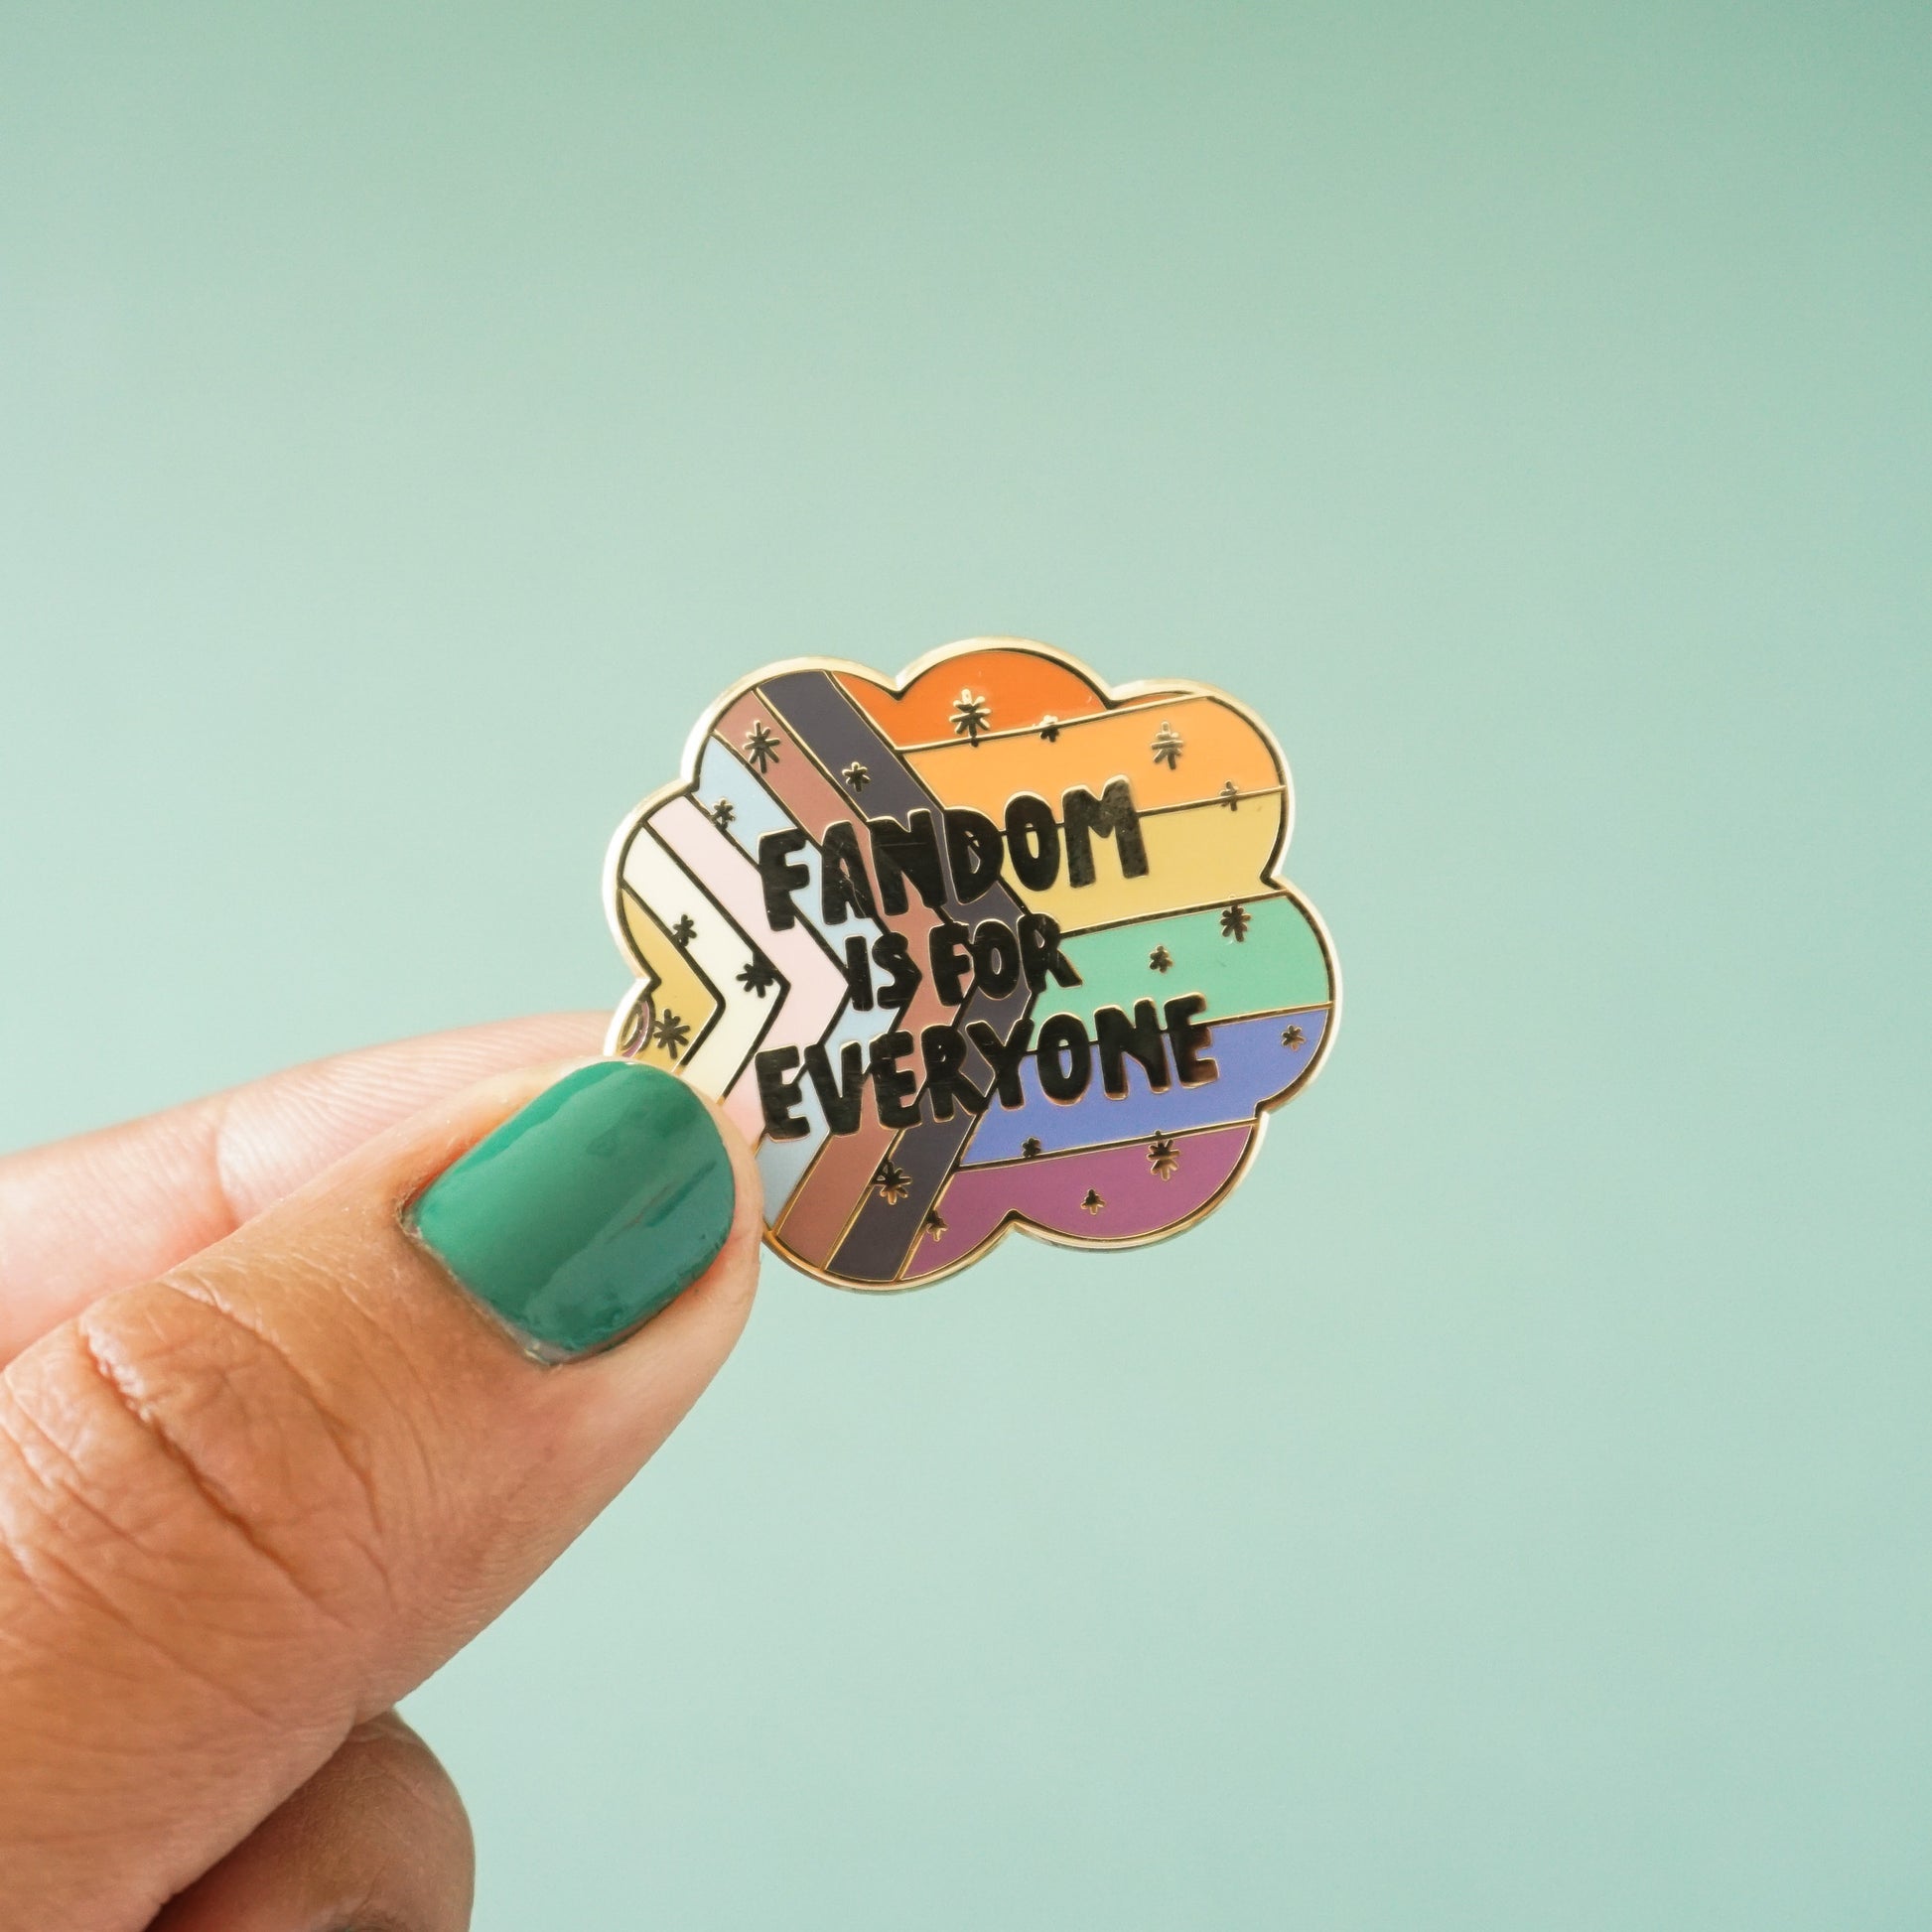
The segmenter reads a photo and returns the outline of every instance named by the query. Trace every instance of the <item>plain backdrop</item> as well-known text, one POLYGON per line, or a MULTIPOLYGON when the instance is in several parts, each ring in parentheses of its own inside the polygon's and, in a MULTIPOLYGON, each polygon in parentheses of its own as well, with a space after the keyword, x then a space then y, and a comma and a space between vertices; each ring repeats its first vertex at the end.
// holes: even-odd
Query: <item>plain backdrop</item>
POLYGON ((409 1706, 466 1790, 483 1848, 478 1925, 860 1931, 1909 1927, 1932 1913, 1926 1042, 1932 17, 1923 5, 871 6, 0 7, 0 1141, 59 1136, 361 1041, 551 1006, 614 1004, 626 979, 598 901, 603 846, 723 684, 770 657, 829 651, 891 670, 961 634, 1036 634, 1114 677, 1200 676, 1253 702, 1287 746, 1301 806, 1287 870, 1331 922, 1349 993, 1336 1050, 1226 1210, 1170 1245, 1085 1257, 1016 1239, 968 1276, 901 1298, 842 1296, 770 1262, 747 1340, 690 1425, 550 1577, 409 1706))

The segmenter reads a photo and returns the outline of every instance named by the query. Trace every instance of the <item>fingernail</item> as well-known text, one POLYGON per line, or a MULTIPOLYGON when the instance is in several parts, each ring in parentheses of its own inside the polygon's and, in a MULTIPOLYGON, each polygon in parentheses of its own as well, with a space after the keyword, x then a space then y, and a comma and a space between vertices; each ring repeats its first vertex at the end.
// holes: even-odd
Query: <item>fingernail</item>
POLYGON ((608 1059, 576 1070, 540 1094, 447 1170, 406 1210, 405 1223, 459 1283, 511 1328, 530 1353, 553 1362, 613 1345, 664 1308, 707 1269, 726 1239, 734 1215, 735 1187, 730 1159, 711 1113, 685 1083, 656 1068, 608 1059))

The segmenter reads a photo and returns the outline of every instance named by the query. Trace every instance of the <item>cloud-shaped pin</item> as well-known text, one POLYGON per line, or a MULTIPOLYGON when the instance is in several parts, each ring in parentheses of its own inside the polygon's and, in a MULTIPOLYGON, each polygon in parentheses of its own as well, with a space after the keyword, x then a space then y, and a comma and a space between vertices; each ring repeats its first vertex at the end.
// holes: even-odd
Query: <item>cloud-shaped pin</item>
POLYGON ((800 1269, 838 1285, 879 1290, 922 1285, 979 1258, 1013 1225, 1068 1245, 1133 1245, 1178 1231, 1222 1200, 1252 1160, 1267 1114, 1311 1079, 1332 1037, 1339 991, 1332 950, 1315 912, 1276 872, 1292 823, 1288 768, 1269 732, 1247 708, 1209 687, 1177 681, 1110 689, 1064 652, 1022 640, 975 640, 928 655, 896 682, 855 664, 794 660, 740 681, 693 732, 682 780, 649 798, 617 833, 607 868, 607 909, 639 978, 614 1020, 609 1050, 671 1068, 720 1102, 759 1151, 771 1246, 800 1269))

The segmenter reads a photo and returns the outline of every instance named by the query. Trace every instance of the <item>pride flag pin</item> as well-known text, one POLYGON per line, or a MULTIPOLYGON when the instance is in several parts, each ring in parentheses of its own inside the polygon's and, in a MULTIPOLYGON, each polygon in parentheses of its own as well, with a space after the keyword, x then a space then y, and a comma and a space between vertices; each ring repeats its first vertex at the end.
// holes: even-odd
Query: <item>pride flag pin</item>
POLYGON ((1257 1154, 1267 1116, 1312 1078, 1334 1035, 1340 992, 1333 950, 1316 912, 1278 873, 1293 819, 1288 766, 1268 728, 1233 697, 1189 680, 1147 681, 1112 690, 1070 654, 1025 639, 975 639, 928 654, 895 680, 848 661, 791 659, 742 678, 708 711, 688 742, 682 778, 649 797, 618 830, 607 861, 606 909, 637 980, 616 1013, 606 1050, 671 1069, 719 1102, 759 1152, 770 1247, 800 1269, 836 1286, 879 1291, 923 1286, 984 1256, 1011 1227, 1069 1246, 1134 1246, 1184 1230, 1227 1196, 1257 1154))

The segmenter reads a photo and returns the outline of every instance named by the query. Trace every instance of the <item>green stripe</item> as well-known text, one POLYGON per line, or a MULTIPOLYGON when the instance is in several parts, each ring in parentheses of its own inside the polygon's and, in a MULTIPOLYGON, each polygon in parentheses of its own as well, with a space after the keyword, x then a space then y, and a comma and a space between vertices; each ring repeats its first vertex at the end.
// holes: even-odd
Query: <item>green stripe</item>
POLYGON ((1114 1006, 1130 1011, 1139 999, 1167 1000, 1197 992, 1207 998, 1206 1019, 1326 1004, 1332 997, 1328 973, 1316 932, 1293 898, 1277 897, 1242 902, 1251 919, 1243 941, 1223 935, 1221 907, 1097 930, 1063 940, 1062 948, 1083 984, 1065 989, 1049 982, 1033 1010, 1036 1024, 1058 1013, 1071 1013, 1085 1022, 1096 1008, 1114 1006), (1162 973, 1150 966, 1150 955, 1163 946, 1173 963, 1162 973))

